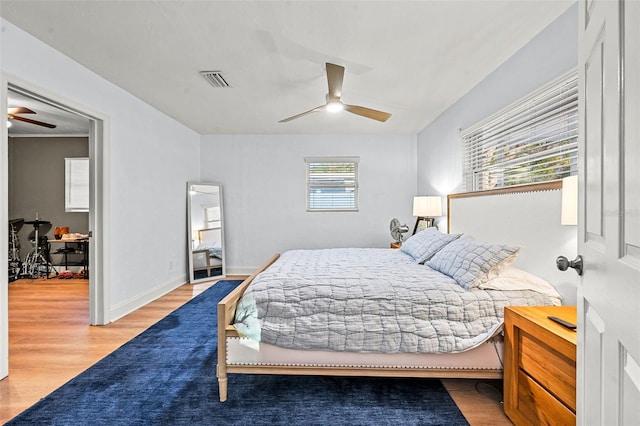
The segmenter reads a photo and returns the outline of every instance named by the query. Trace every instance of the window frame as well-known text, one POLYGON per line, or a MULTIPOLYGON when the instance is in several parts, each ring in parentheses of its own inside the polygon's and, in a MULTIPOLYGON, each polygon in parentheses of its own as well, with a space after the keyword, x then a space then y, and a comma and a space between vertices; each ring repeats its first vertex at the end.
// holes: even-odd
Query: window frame
POLYGON ((578 71, 574 69, 553 80, 512 104, 460 133, 463 155, 464 190, 469 192, 552 181, 577 174, 577 157, 578 153, 577 140, 579 128, 578 119, 578 71))
POLYGON ((359 212, 359 157, 305 157, 306 177, 306 212, 359 212), (344 173, 347 179, 352 177, 352 181, 340 183, 333 182, 329 183, 323 183, 320 181, 314 181, 313 165, 337 165, 339 164, 347 164, 354 169, 351 173, 344 173), (349 206, 339 205, 335 207, 314 207, 314 204, 324 203, 335 203, 342 204, 340 198, 332 197, 320 197, 316 202, 312 196, 314 189, 321 189, 323 188, 344 188, 346 192, 351 190, 353 194, 351 198, 344 198, 344 200, 349 202, 349 206))
POLYGON ((65 158, 65 212, 89 212, 89 199, 90 195, 89 188, 89 170, 90 166, 88 157, 77 157, 73 158, 65 158))

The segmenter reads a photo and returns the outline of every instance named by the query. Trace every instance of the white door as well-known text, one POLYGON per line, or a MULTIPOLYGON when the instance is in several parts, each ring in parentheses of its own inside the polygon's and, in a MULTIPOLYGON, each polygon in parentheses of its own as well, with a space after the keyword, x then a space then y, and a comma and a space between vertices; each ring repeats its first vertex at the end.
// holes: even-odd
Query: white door
POLYGON ((583 257, 584 271, 578 286, 578 393, 577 424, 582 425, 640 425, 640 280, 640 1, 585 0, 580 2, 580 33, 578 66, 580 75, 580 149, 579 153, 580 209, 578 251, 583 257))

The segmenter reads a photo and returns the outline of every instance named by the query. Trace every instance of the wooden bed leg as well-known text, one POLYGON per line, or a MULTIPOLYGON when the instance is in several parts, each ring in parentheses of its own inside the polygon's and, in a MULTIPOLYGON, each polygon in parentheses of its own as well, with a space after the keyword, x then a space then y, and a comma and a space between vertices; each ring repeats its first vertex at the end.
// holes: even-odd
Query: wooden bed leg
POLYGON ((227 377, 225 376, 223 377, 218 377, 219 390, 220 402, 225 402, 227 399, 227 377))
POLYGON ((227 400, 227 370, 226 366, 227 362, 227 337, 231 336, 236 337, 238 336, 237 332, 232 325, 233 323, 237 304, 245 290, 255 277, 279 258, 279 254, 276 254, 264 265, 245 280, 219 302, 217 307, 218 337, 218 361, 216 371, 218 380, 220 401, 223 402, 227 400), (231 327, 228 333, 227 326, 231 327))

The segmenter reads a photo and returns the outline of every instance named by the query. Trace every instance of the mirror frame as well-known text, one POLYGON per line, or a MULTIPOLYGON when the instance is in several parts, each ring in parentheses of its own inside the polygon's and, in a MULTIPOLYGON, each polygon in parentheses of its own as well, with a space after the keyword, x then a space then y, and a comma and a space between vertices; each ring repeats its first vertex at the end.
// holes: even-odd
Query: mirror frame
POLYGON ((188 251, 187 251, 189 274, 189 282, 192 284, 226 277, 226 262, 225 243, 224 220, 223 197, 222 185, 218 183, 208 182, 187 181, 187 245, 188 251), (221 252, 222 259, 221 260, 221 274, 217 275, 208 275, 203 278, 195 278, 193 253, 194 249, 193 244, 193 234, 200 229, 193 229, 192 216, 193 209, 192 202, 192 186, 209 186, 218 188, 218 193, 220 212, 221 252))

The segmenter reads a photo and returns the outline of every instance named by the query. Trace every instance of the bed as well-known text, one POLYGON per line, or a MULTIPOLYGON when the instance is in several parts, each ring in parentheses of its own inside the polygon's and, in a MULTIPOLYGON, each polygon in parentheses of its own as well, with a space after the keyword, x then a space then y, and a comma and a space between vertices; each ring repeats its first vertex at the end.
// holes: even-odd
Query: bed
MULTIPOLYGON (((274 256, 218 304, 218 360, 217 371, 220 401, 227 399, 227 375, 236 373, 362 376, 401 376, 439 378, 502 378, 501 316, 503 307, 512 304, 560 304, 560 294, 544 280, 515 266, 513 262, 520 254, 520 246, 479 241, 459 232, 445 234, 431 229, 406 241, 401 250, 385 249, 366 249, 293 250, 274 256), (339 317, 315 310, 320 301, 338 308, 339 317), (423 293, 431 293, 431 301, 422 299, 423 293), (337 326, 327 330, 323 324, 337 326), (480 256, 481 260, 468 262, 480 256)), ((540 186, 532 185, 519 189, 519 193, 559 192, 561 183, 540 186)), ((448 198, 449 213, 456 209, 451 200, 472 197, 459 195, 448 198)), ((484 191, 483 197, 493 195, 484 191)))
POLYGON ((222 275, 222 236, 220 227, 201 229, 197 231, 198 239, 196 246, 192 251, 193 267, 194 273, 196 278, 202 278, 222 275))

